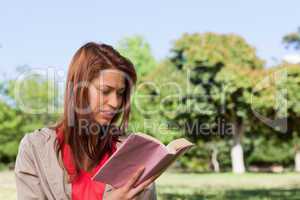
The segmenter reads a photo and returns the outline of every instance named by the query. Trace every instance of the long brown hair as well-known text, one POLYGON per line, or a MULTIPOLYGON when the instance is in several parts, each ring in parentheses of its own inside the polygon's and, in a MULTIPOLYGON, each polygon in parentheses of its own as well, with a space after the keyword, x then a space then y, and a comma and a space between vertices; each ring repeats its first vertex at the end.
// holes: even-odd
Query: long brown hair
MULTIPOLYGON (((137 78, 135 69, 131 61, 124 57, 111 46, 104 44, 100 44, 93 42, 89 42, 79 48, 73 57, 69 66, 64 101, 64 112, 61 120, 54 126, 55 130, 61 129, 63 134, 63 141, 69 145, 71 149, 76 170, 75 178, 82 167, 82 160, 85 154, 92 160, 92 167, 97 165, 102 156, 107 152, 111 152, 112 146, 112 142, 121 134, 125 134, 128 125, 130 110, 130 97, 137 78), (122 102, 121 108, 122 112, 116 113, 108 127, 104 127, 95 122, 90 113, 86 114, 77 111, 76 108, 81 109, 89 108, 89 102, 88 87, 78 87, 79 84, 85 82, 89 83, 98 76, 101 71, 107 69, 116 69, 122 71, 127 77, 125 80, 125 91, 122 102), (79 120, 87 120, 91 124, 98 124, 100 127, 100 131, 97 135, 97 141, 95 144, 92 140, 92 134, 88 133, 88 129, 80 127, 79 120), (115 124, 122 115, 122 118, 120 124, 116 126, 115 124)), ((57 156, 58 156, 63 144, 56 140, 56 145, 55 147, 57 156)))

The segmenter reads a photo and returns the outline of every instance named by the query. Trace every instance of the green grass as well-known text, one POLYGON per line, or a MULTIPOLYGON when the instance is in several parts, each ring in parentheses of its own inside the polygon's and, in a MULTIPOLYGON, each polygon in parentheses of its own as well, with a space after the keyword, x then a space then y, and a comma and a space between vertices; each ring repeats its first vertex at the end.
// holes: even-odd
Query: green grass
MULTIPOLYGON (((275 174, 269 174, 249 173, 242 175, 235 175, 230 173, 212 174, 180 174, 167 172, 157 179, 157 190, 160 200, 179 200, 183 199, 198 200, 232 200, 236 199, 247 200, 300 200, 300 174, 295 173, 275 174)), ((15 185, 13 172, 8 170, 0 172, 0 199, 10 200, 11 199, 16 199, 15 185)))
POLYGON ((232 200, 236 199, 247 200, 296 200, 300 199, 300 174, 294 173, 274 174, 249 173, 241 175, 237 175, 229 173, 213 174, 187 174, 165 173, 157 181, 157 188, 160 199, 173 200, 187 199, 196 200, 211 200, 215 199, 226 200, 232 200))

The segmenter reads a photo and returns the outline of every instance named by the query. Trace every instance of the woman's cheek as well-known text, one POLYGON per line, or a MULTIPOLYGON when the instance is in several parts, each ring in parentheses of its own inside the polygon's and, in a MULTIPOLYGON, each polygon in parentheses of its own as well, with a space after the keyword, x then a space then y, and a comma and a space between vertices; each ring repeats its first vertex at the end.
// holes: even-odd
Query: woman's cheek
POLYGON ((99 100, 97 99, 99 99, 98 95, 94 92, 91 92, 89 96, 90 100, 91 109, 94 111, 97 110, 97 106, 99 106, 99 100))

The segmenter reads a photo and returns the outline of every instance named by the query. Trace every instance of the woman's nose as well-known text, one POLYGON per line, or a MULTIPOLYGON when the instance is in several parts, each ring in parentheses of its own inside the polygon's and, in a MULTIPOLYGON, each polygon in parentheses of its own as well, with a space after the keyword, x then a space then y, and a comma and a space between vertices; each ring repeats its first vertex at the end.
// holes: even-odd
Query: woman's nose
POLYGON ((119 101, 118 103, 119 100, 118 99, 118 95, 116 93, 112 93, 109 98, 108 104, 113 108, 116 109, 118 106, 119 101))

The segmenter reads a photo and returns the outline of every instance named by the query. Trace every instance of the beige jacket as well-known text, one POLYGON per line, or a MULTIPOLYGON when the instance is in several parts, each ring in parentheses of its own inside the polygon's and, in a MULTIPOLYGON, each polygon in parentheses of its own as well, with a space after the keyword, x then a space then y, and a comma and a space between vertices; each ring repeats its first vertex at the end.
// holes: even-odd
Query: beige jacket
MULTIPOLYGON (((60 200, 71 199, 71 183, 67 183, 67 173, 64 167, 60 163, 56 157, 54 146, 56 135, 54 130, 47 128, 43 128, 27 134, 21 140, 14 170, 16 179, 17 197, 18 200, 60 200)), ((156 200, 156 194, 155 183, 153 182, 138 196, 138 200, 156 200)), ((113 187, 107 184, 106 184, 105 190, 103 200, 113 187)), ((62 161, 61 154, 58 159, 62 161)), ((119 148, 120 144, 119 142, 116 147, 119 148)))

